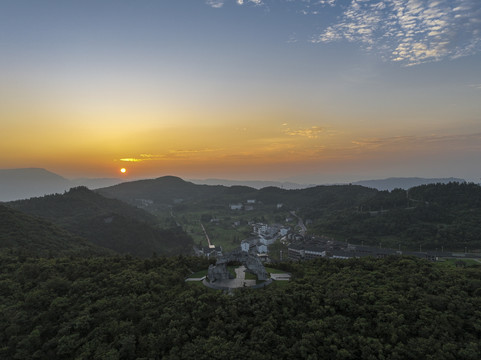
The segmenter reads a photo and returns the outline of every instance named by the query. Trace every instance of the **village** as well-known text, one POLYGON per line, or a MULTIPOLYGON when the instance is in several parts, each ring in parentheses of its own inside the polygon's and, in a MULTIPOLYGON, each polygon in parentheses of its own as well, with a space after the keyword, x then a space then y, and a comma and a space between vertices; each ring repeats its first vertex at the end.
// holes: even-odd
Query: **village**
MULTIPOLYGON (((390 256, 411 256, 432 261, 443 261, 447 259, 457 260, 460 265, 467 258, 481 263, 481 255, 465 252, 450 252, 443 249, 429 250, 423 251, 422 247, 417 251, 402 249, 400 245, 397 249, 387 248, 380 246, 369 246, 362 244, 355 244, 344 241, 336 241, 332 237, 309 235, 305 223, 310 224, 310 220, 304 221, 293 211, 288 211, 282 223, 268 223, 251 220, 247 224, 250 228, 250 235, 240 240, 240 250, 255 254, 264 263, 269 263, 288 260, 295 261, 301 261, 318 258, 346 259, 367 257, 382 258, 390 256), (276 254, 271 250, 272 245, 281 243, 282 247, 276 246, 276 254)), ((194 252, 197 256, 214 257, 223 256, 225 252, 221 245, 212 244, 203 224, 201 224, 208 246, 194 246, 194 252)), ((243 203, 231 203, 227 207, 231 213, 246 213, 253 212, 259 204, 254 198, 243 203)), ((240 221, 236 220, 232 222, 233 227, 240 226, 240 221)), ((275 206, 277 210, 282 209, 283 205, 279 203, 275 206)), ((214 218, 209 221, 215 224, 221 220, 214 218)))

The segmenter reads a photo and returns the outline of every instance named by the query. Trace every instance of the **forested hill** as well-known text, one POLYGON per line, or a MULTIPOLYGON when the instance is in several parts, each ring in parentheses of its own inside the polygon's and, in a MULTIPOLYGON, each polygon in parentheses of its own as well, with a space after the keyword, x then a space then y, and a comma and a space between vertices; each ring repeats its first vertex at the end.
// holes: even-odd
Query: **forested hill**
POLYGON ((172 176, 165 176, 160 178, 134 181, 120 184, 109 187, 95 190, 100 194, 107 197, 118 199, 130 203, 138 203, 143 200, 151 200, 159 204, 172 204, 178 200, 185 201, 201 201, 218 197, 222 195, 226 187, 222 186, 198 185, 185 181, 180 178, 172 176))
POLYGON ((21 212, 2 205, 0 205, 0 248, 10 250, 14 253, 25 255, 35 256, 96 255, 106 255, 110 253, 107 249, 100 248, 80 237, 76 236, 62 228, 44 219, 38 217, 30 216, 21 212))
POLYGON ((230 295, 204 287, 201 283, 186 283, 183 278, 192 271, 207 269, 209 263, 205 259, 186 257, 139 259, 124 257, 80 259, 21 259, 0 253, 0 358, 5 359, 210 359, 437 359, 477 360, 481 358, 481 267, 458 268, 407 258, 334 260, 320 259, 316 261, 277 265, 292 273, 292 282, 275 282, 262 290, 241 289, 230 295))
POLYGON ((402 178, 398 177, 396 178, 392 178, 373 180, 364 180, 353 182, 353 184, 364 186, 381 190, 387 190, 402 189, 406 190, 417 186, 442 183, 443 184, 454 182, 462 183, 467 182, 463 179, 457 178, 422 178, 412 177, 402 178))
POLYGON ((382 191, 357 185, 326 185, 297 190, 287 190, 274 187, 267 187, 259 190, 244 186, 219 186, 197 185, 172 176, 163 178, 120 184, 116 186, 98 190, 100 194, 135 204, 141 205, 141 199, 149 204, 146 208, 154 212, 162 208, 179 212, 207 212, 211 209, 223 209, 228 210, 231 203, 245 203, 251 198, 262 204, 264 211, 276 211, 276 204, 283 203, 283 210, 297 210, 304 220, 311 220, 307 231, 312 234, 331 236, 339 240, 395 248, 415 250, 421 248, 425 249, 468 250, 481 249, 481 204, 481 186, 471 183, 455 182, 424 185, 405 190, 382 191))
POLYGON ((244 202, 249 199, 255 199, 266 204, 272 204, 283 203, 294 208, 305 206, 319 200, 328 206, 341 207, 356 205, 360 201, 375 195, 378 190, 352 185, 341 185, 319 186, 297 190, 287 190, 276 187, 267 187, 259 190, 246 186, 198 185, 170 175, 156 179, 135 181, 120 184, 107 188, 97 189, 96 192, 110 198, 119 199, 134 204, 141 204, 143 200, 153 201, 153 208, 164 205, 189 204, 200 204, 207 208, 212 205, 226 206, 232 202, 244 202))
POLYGON ((156 224, 156 218, 143 210, 114 199, 108 199, 84 187, 77 187, 63 194, 52 195, 7 203, 12 207, 28 214, 42 217, 49 220, 75 234, 85 238, 95 244, 122 253, 127 253, 138 256, 151 256, 154 252, 158 254, 176 254, 191 251, 192 240, 180 229, 159 229, 156 224))
POLYGON ((399 189, 391 191, 380 191, 364 201, 358 203, 357 207, 347 207, 338 211, 327 211, 320 205, 314 204, 303 209, 303 216, 314 219, 314 223, 310 230, 320 234, 328 234, 342 238, 352 242, 386 246, 395 248, 399 247, 415 249, 420 246, 424 249, 471 250, 481 249, 481 186, 471 183, 461 183, 453 182, 446 184, 430 184, 412 188, 407 191, 399 189))

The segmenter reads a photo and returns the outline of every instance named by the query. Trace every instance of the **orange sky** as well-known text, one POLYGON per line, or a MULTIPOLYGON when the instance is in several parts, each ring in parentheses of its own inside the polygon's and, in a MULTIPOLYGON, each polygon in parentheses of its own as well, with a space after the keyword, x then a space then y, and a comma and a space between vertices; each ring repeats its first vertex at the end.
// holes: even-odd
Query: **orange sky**
MULTIPOLYGON (((439 50, 435 39, 423 47, 432 49, 425 53, 403 41, 404 50, 395 52, 396 40, 356 38, 341 42, 341 32, 349 28, 334 22, 347 20, 339 7, 321 7, 326 15, 303 16, 287 8, 268 11, 263 1, 241 5, 220 0, 215 7, 210 2, 166 0, 150 8, 138 7, 136 1, 106 2, 99 6, 89 2, 62 6, 54 1, 49 10, 34 2, 0 4, 0 32, 10 36, 0 38, 4 55, 0 59, 0 115, 2 132, 0 168, 42 167, 66 177, 125 177, 130 179, 171 174, 189 178, 209 178, 288 180, 313 183, 336 182, 394 176, 463 177, 469 180, 478 179, 481 154, 481 57, 476 48, 481 41, 453 19, 444 21, 446 36, 455 31, 461 36, 471 36, 464 45, 452 44, 452 49, 439 50), (319 28, 325 29, 324 36, 314 37, 319 28), (381 52, 390 48, 396 59, 381 52), (122 166, 128 170, 124 176, 118 173, 122 166)), ((426 29, 416 29, 420 42, 426 29)), ((450 10, 439 3, 439 13, 450 10)))

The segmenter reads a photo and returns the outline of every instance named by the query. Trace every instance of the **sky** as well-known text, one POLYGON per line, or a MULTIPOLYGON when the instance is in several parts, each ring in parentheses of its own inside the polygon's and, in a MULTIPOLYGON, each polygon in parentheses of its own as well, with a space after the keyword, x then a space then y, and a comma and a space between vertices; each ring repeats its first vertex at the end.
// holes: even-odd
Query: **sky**
POLYGON ((191 179, 209 178, 294 181, 302 183, 328 183, 392 177, 458 177, 479 182, 481 174, 481 0, 89 0, 1 0, 0 5, 0 169, 41 167, 69 178, 88 177, 122 177, 134 179, 173 175, 191 179))

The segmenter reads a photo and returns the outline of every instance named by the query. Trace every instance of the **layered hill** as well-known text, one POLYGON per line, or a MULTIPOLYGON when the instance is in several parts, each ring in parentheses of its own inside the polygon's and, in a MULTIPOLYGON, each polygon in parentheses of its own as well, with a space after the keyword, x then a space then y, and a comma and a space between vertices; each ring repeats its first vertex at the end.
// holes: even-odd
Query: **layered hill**
POLYGON ((275 211, 277 204, 282 203, 285 210, 297 210, 304 220, 311 219, 308 231, 312 234, 325 235, 355 243, 386 246, 394 248, 401 246, 405 249, 429 249, 472 250, 481 248, 481 241, 479 237, 481 230, 481 186, 472 183, 458 182, 441 183, 417 186, 408 190, 398 189, 390 191, 383 191, 358 185, 326 185, 297 190, 287 190, 276 187, 267 187, 259 190, 244 186, 218 186, 197 185, 172 176, 157 179, 126 183, 98 190, 103 195, 136 204, 140 201, 148 201, 150 205, 146 207, 155 212, 163 207, 174 210, 177 214, 194 214, 216 212, 218 217, 228 210, 231 203, 245 203, 250 199, 262 204, 264 211, 275 211))
POLYGON ((3 205, 0 205, 0 249, 9 249, 20 254, 34 256, 53 256, 76 255, 106 255, 110 253, 107 249, 101 248, 87 241, 79 236, 73 234, 59 226, 39 217, 31 216, 3 205))
POLYGON ((99 194, 111 198, 119 199, 128 203, 138 205, 148 202, 152 203, 153 207, 168 206, 183 204, 193 205, 200 204, 206 208, 215 205, 225 206, 232 202, 244 202, 251 199, 267 204, 283 203, 292 207, 300 207, 315 203, 325 206, 343 207, 356 204, 363 199, 372 197, 376 194, 377 190, 355 185, 342 185, 318 186, 297 190, 288 190, 277 187, 266 187, 259 190, 248 186, 201 185, 192 183, 173 176, 166 176, 157 179, 134 181, 96 190, 99 194))
POLYGON ((316 186, 312 184, 301 184, 292 182, 284 181, 285 182, 277 181, 248 180, 237 180, 215 179, 192 179, 190 181, 196 184, 212 185, 235 186, 245 186, 257 189, 261 189, 267 187, 276 187, 289 190, 300 189, 316 186))
POLYGON ((44 218, 64 228, 72 233, 82 237, 97 245, 122 253, 126 253, 138 256, 150 256, 154 253, 161 254, 176 254, 190 251, 192 240, 183 232, 179 229, 161 229, 157 227, 156 218, 143 210, 136 208, 118 200, 106 198, 84 187, 76 187, 63 194, 58 194, 7 203, 9 206, 26 213, 44 218))

